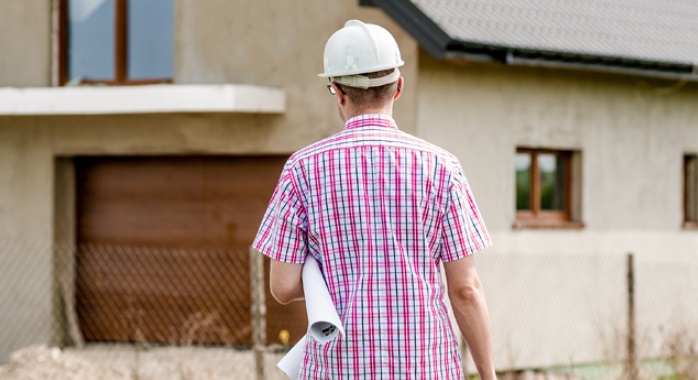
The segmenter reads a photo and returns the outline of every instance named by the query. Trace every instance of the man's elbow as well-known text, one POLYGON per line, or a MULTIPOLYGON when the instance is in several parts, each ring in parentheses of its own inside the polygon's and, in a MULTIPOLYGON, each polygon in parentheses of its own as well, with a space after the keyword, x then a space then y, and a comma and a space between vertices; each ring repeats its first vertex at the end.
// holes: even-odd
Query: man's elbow
POLYGON ((289 294, 286 290, 277 288, 273 286, 271 288, 271 293, 275 300, 279 303, 283 305, 288 305, 291 301, 289 294))
POLYGON ((270 290, 273 297, 280 303, 285 305, 291 302, 298 300, 303 299, 302 270, 303 264, 294 264, 272 261, 270 271, 270 290))
POLYGON ((477 305, 481 301, 482 293, 482 288, 480 284, 476 283, 470 284, 464 284, 450 288, 449 291, 449 297, 452 302, 457 302, 463 305, 477 305))
POLYGON ((274 297, 276 301, 283 305, 286 305, 300 298, 298 292, 298 287, 294 286, 289 286, 286 284, 276 284, 272 283, 270 288, 272 296, 274 297))

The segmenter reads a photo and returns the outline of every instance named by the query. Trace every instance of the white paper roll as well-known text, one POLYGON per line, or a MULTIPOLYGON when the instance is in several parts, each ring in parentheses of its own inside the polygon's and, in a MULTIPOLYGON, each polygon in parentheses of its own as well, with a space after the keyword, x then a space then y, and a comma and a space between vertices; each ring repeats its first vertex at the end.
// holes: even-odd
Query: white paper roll
MULTIPOLYGON (((333 303, 325 280, 317 262, 312 256, 308 255, 302 271, 304 293, 310 334, 314 339, 322 343, 335 339, 340 332, 344 335, 344 328, 333 303)), ((305 354, 305 348, 307 336, 304 336, 276 365, 292 380, 298 379, 305 354)))
POLYGON ((277 364, 277 367, 281 369, 290 379, 295 380, 299 378, 300 368, 304 358, 305 350, 306 336, 303 336, 293 347, 277 364))
POLYGON ((319 342, 324 343, 337 337, 340 332, 344 335, 344 329, 330 295, 326 282, 317 262, 311 255, 308 255, 303 268, 303 284, 309 328, 312 337, 319 342))

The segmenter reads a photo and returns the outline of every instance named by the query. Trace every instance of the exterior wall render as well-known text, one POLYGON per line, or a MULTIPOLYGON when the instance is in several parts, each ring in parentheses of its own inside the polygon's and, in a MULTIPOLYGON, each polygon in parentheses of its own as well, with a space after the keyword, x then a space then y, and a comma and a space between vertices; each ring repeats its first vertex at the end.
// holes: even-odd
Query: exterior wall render
POLYGON ((474 63, 459 66, 438 62, 422 54, 420 58, 420 83, 418 107, 418 134, 454 152, 459 156, 476 192, 484 193, 478 199, 482 208, 489 214, 488 227, 495 232, 510 231, 515 218, 513 161, 516 146, 577 150, 581 152, 582 164, 581 215, 586 227, 582 233, 614 231, 653 231, 668 233, 681 231, 682 211, 682 159, 684 152, 698 152, 698 132, 696 128, 698 87, 691 83, 684 85, 630 77, 474 63))
POLYGON ((407 82, 407 90, 396 105, 395 119, 403 130, 413 133, 415 124, 416 91, 410 91, 411 83, 417 83, 417 66, 418 52, 416 42, 379 9, 358 7, 356 2, 332 2, 313 1, 280 3, 218 0, 202 2, 191 0, 181 0, 176 7, 175 62, 175 82, 181 84, 201 84, 222 83, 255 84, 280 87, 286 90, 288 111, 281 121, 275 122, 285 134, 283 140, 291 145, 278 147, 278 151, 295 150, 310 142, 336 132, 342 126, 338 120, 335 100, 325 89, 325 79, 316 76, 322 71, 322 56, 327 38, 348 20, 354 18, 384 26, 395 36, 406 64, 401 71, 407 82))
POLYGON ((496 360, 498 368, 529 367, 621 359, 625 349, 619 337, 625 331, 626 305, 625 280, 625 253, 636 254, 637 326, 645 354, 659 355, 664 332, 678 320, 690 331, 698 331, 698 308, 694 300, 698 290, 698 232, 682 229, 682 157, 685 152, 697 152, 698 85, 662 82, 630 77, 538 68, 506 67, 498 64, 476 63, 454 64, 437 61, 422 53, 420 57, 417 135, 454 152, 461 160, 495 245, 477 257, 493 320, 496 360), (576 150, 581 152, 581 213, 585 228, 569 230, 515 229, 514 157, 517 146, 576 150), (540 330, 541 320, 547 328, 540 330))
MULTIPOLYGON (((357 2, 328 3, 320 0, 303 2, 215 1, 175 0, 175 84, 211 84, 224 83, 251 84, 280 87, 286 92, 287 111, 281 115, 202 113, 156 115, 53 116, 0 116, 0 264, 0 300, 12 300, 0 310, 0 319, 14 326, 11 337, 0 340, 0 363, 4 362, 13 350, 35 343, 52 343, 51 331, 53 296, 52 247, 56 242, 54 221, 55 203, 54 169, 57 158, 84 155, 256 155, 289 154, 304 146, 341 130, 334 97, 327 93, 324 80, 315 75, 322 70, 322 53, 326 39, 348 19, 354 18, 383 25, 395 35, 407 64, 401 70, 408 84, 417 82, 417 44, 379 9, 358 7, 357 2)), ((0 34, 18 37, 0 40, 0 86, 49 86, 51 82, 51 1, 32 0, 8 3, 0 16, 0 34)), ((403 130, 415 132, 417 92, 407 91, 396 107, 395 118, 403 130)))
POLYGON ((33 87, 50 85, 51 75, 51 1, 43 0, 28 0, 24 1, 3 1, 0 16, 0 64, 0 86, 33 87))

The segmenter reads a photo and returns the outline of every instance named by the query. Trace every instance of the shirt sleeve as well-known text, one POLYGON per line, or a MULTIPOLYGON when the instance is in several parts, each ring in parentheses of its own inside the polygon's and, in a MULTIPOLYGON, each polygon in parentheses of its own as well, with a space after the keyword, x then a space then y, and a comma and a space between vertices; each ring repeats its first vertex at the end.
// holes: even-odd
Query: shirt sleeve
POLYGON ((460 164, 456 162, 451 177, 445 212, 442 221, 442 229, 441 260, 447 262, 466 257, 491 245, 491 240, 468 183, 460 164))
POLYGON ((304 263, 307 252, 307 224, 306 211, 295 187, 292 176, 285 169, 272 196, 253 244, 253 248, 274 260, 290 263, 304 263))

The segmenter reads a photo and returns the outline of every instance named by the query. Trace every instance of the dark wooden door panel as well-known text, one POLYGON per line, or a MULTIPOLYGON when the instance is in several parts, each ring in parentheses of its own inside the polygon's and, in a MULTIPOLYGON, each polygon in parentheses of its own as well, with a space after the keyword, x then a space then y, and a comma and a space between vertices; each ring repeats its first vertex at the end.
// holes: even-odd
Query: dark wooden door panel
MULTIPOLYGON (((90 341, 135 341, 245 345, 251 344, 249 249, 285 161, 285 157, 88 157, 76 159, 78 205, 77 302, 78 314, 85 337, 90 341)), ((282 306, 273 301, 267 290, 268 334, 269 342, 277 342, 279 330, 288 329, 295 340, 306 330, 306 319, 303 305, 282 306)))

